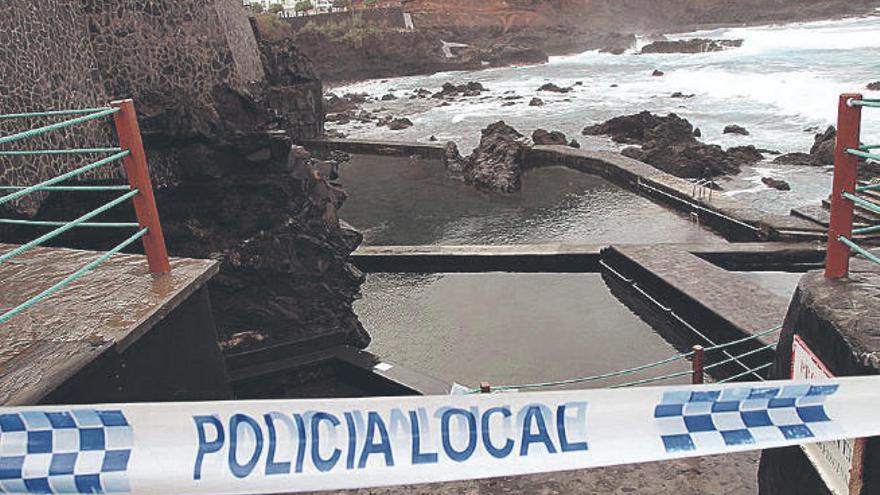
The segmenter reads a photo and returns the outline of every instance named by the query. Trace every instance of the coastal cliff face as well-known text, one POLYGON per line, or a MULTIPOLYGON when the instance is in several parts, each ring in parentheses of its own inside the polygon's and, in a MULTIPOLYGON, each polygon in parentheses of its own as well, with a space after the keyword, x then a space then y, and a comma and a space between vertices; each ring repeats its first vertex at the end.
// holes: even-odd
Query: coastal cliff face
POLYGON ((543 63, 551 56, 597 49, 620 54, 635 44, 635 34, 658 34, 693 30, 712 25, 732 25, 813 20, 868 13, 879 3, 875 0, 807 0, 795 2, 788 0, 741 0, 734 2, 718 0, 485 0, 477 2, 466 0, 403 0, 403 11, 411 14, 416 30, 408 31, 378 22, 369 22, 355 29, 346 28, 344 20, 335 23, 294 21, 286 23, 270 16, 261 18, 261 29, 276 35, 275 43, 291 42, 299 46, 316 62, 319 74, 326 81, 348 81, 432 73, 454 70, 473 70, 488 66, 543 63), (443 50, 444 41, 468 45, 457 49, 451 59, 443 50))
MULTIPOLYGON (((364 278, 347 260, 360 241, 360 235, 340 227, 336 213, 346 195, 335 181, 332 165, 317 161, 299 152, 291 158, 290 147, 298 139, 319 136, 324 130, 323 86, 307 58, 294 47, 271 47, 260 43, 239 0, 134 0, 123 2, 106 0, 44 1, 38 8, 29 0, 11 0, 0 5, 0 72, 3 76, 0 113, 105 106, 111 99, 134 98, 171 255, 221 259, 221 272, 210 285, 218 326, 224 339, 246 331, 250 339, 231 338, 231 342, 244 345, 306 339, 332 334, 353 345, 364 346, 370 341, 350 307, 364 278)), ((71 218, 109 200, 102 196, 53 193, 18 203, 6 215, 52 219, 71 218)), ((0 184, 32 184, 82 165, 88 158, 4 159, 0 168, 0 184)), ((109 121, 49 134, 8 148, 27 149, 103 146, 115 143, 115 134, 109 121)), ((57 245, 105 250, 120 240, 106 233, 77 232, 63 237, 57 245)), ((0 135, 50 122, 46 118, 22 122, 0 121, 0 135)), ((35 237, 32 230, 0 228, 0 240, 18 242, 35 237)), ((88 183, 123 179, 117 166, 83 177, 88 183)), ((111 215, 129 222, 134 213, 121 209, 111 215)))

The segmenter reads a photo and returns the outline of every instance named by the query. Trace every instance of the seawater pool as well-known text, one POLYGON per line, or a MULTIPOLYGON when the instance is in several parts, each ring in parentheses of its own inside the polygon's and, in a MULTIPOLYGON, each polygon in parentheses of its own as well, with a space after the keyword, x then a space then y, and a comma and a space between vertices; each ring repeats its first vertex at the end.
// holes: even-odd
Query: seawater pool
MULTIPOLYGON (((354 305, 357 314, 374 339, 369 350, 389 361, 419 370, 442 380, 475 386, 484 380, 496 385, 523 384, 599 374, 661 360, 680 352, 612 295, 599 274, 531 274, 509 273, 453 274, 383 274, 370 274, 363 288, 364 297, 354 305)), ((585 385, 597 387, 689 369, 690 362, 683 360, 641 374, 606 380, 585 385)), ((677 383, 688 382, 684 376, 677 383)))
POLYGON ((341 211, 341 217, 364 234, 366 245, 387 245, 524 244, 562 242, 599 244, 622 243, 714 243, 725 242, 722 238, 692 222, 689 218, 616 186, 600 177, 560 167, 541 168, 528 171, 524 176, 522 193, 508 195, 480 192, 467 185, 447 178, 439 161, 414 160, 404 157, 354 155, 351 161, 341 166, 340 176, 349 196, 341 211))

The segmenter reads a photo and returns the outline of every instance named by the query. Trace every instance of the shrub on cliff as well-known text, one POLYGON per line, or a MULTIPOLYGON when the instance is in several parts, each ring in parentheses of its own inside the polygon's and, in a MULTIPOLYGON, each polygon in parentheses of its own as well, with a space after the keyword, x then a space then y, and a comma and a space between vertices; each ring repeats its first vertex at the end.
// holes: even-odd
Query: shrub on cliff
POLYGON ((325 38, 331 42, 347 44, 353 45, 359 47, 363 47, 365 40, 371 37, 378 36, 387 30, 387 26, 377 23, 369 23, 359 14, 355 14, 344 20, 328 22, 321 24, 310 22, 296 32, 297 38, 303 38, 316 35, 325 38))
POLYGON ((260 13, 255 16, 259 32, 262 38, 268 41, 274 42, 278 42, 290 37, 293 33, 286 21, 273 14, 265 13, 260 13))

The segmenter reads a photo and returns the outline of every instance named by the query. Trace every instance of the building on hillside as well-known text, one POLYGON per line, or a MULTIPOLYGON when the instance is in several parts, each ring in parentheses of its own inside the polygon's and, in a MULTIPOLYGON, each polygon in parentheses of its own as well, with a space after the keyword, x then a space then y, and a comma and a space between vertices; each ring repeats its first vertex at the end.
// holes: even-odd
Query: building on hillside
POLYGON ((303 12, 297 12, 296 5, 302 0, 243 0, 244 5, 250 6, 253 5, 260 5, 264 11, 271 11, 275 5, 280 5, 281 8, 278 14, 285 17, 292 17, 300 15, 314 15, 336 11, 340 11, 343 9, 334 9, 332 0, 310 0, 312 7, 310 10, 303 12))

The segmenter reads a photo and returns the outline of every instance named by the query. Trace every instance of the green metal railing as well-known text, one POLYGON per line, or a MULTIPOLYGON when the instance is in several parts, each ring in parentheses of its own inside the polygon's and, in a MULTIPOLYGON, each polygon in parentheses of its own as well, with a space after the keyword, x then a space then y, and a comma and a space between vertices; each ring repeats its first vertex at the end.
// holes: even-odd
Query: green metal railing
MULTIPOLYGON (((566 385, 589 383, 634 374, 666 365, 677 361, 695 357, 696 352, 693 351, 679 354, 654 362, 617 371, 583 377, 516 385, 491 386, 491 392, 499 392, 515 390, 525 390, 549 388, 566 385)), ((742 364, 741 359, 774 350, 777 344, 773 343, 756 348, 737 355, 726 354, 730 357, 703 367, 700 372, 714 370, 726 365, 737 364, 742 364)), ((744 338, 705 348, 702 352, 707 352, 725 351, 731 347, 757 341, 778 332, 783 328, 780 324, 772 328, 744 338)), ((607 388, 621 388, 658 382, 680 377, 692 375, 695 370, 689 369, 653 377, 649 377, 610 386, 607 388)), ((759 372, 769 367, 773 363, 767 363, 755 368, 749 368, 744 372, 728 378, 724 381, 740 378, 751 374, 760 377, 759 372)), ((480 388, 469 389, 467 393, 472 394, 481 392, 480 388)))
MULTIPOLYGON (((11 191, 0 197, 0 205, 8 204, 37 192, 101 192, 118 191, 124 193, 114 199, 70 221, 39 220, 0 218, 0 225, 10 225, 53 229, 0 255, 0 263, 7 262, 75 228, 135 229, 136 232, 91 262, 51 286, 14 307, 0 314, 1 324, 56 293, 68 285, 104 263, 113 256, 137 241, 147 239, 157 231, 161 240, 161 227, 152 231, 148 222, 142 221, 143 209, 153 209, 154 227, 159 225, 147 172, 145 159, 136 161, 136 157, 143 158, 143 150, 136 139, 134 148, 114 147, 100 147, 73 149, 0 149, 0 157, 67 156, 95 154, 111 154, 70 171, 33 185, 0 185, 0 192, 11 191), (120 161, 126 161, 126 168, 129 173, 129 185, 72 185, 63 183, 120 161), (134 200, 139 222, 89 222, 94 218, 130 200, 134 200), (133 171, 142 178, 139 182, 134 180, 131 175, 133 171)), ((6 145, 110 116, 120 112, 128 121, 114 116, 114 123, 121 142, 135 132, 139 133, 130 99, 109 107, 11 114, 0 115, 0 120, 40 118, 62 116, 77 116, 67 120, 0 137, 0 145, 6 145)), ((164 254, 164 240, 162 240, 162 254, 164 254)))
POLYGON ((857 194, 880 190, 880 183, 854 186, 857 181, 858 158, 880 162, 880 154, 873 151, 880 149, 880 144, 860 144, 861 108, 880 108, 880 99, 866 99, 859 95, 844 94, 839 98, 837 149, 835 156, 835 177, 831 200, 831 215, 829 226, 827 257, 825 275, 829 279, 839 279, 848 276, 850 255, 855 253, 874 263, 880 264, 880 257, 854 241, 854 237, 880 233, 880 225, 874 225, 853 229, 852 222, 855 206, 876 215, 880 215, 880 205, 857 194))

